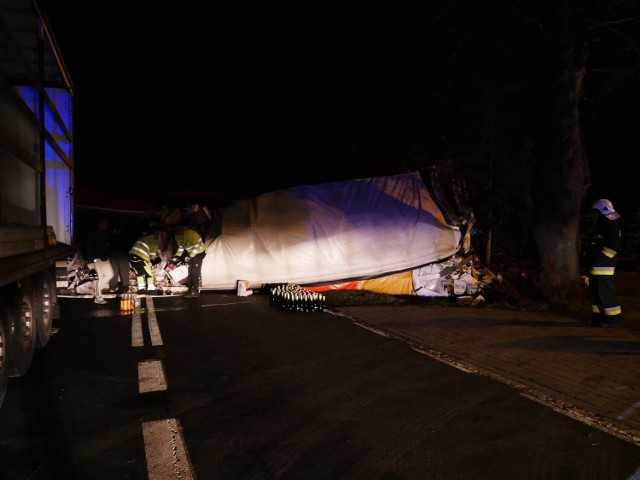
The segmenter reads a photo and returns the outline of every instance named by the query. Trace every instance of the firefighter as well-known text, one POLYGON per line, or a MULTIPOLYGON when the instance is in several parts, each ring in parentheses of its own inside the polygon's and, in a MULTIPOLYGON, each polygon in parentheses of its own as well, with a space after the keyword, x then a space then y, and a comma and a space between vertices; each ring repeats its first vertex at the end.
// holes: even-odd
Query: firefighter
POLYGON ((162 293, 156 288, 154 276, 152 270, 152 265, 159 262, 161 259, 160 253, 166 243, 166 232, 158 231, 154 231, 154 233, 145 235, 139 238, 133 245, 129 251, 129 260, 131 267, 134 271, 136 276, 138 294, 145 294, 147 293, 153 295, 162 293))
POLYGON ((620 325, 622 310, 615 289, 614 278, 616 263, 621 247, 621 232, 618 222, 620 214, 616 212, 612 203, 607 199, 598 199, 591 206, 595 221, 593 232, 587 251, 588 283, 592 307, 592 317, 589 325, 612 328, 620 325))
POLYGON ((174 237, 176 249, 174 257, 168 262, 173 265, 183 262, 188 265, 188 274, 186 284, 188 290, 185 294, 185 297, 193 298, 199 296, 202 262, 206 255, 205 246, 201 235, 196 231, 190 228, 183 226, 176 226, 174 233, 174 237))

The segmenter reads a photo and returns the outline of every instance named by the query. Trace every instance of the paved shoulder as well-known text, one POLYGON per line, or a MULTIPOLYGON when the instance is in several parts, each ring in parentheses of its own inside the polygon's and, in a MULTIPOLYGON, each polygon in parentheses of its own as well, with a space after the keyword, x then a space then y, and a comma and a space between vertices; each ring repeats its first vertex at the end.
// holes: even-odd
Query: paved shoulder
POLYGON ((609 329, 590 327, 570 317, 546 312, 528 312, 486 308, 464 308, 428 305, 388 306, 342 306, 333 311, 366 327, 384 334, 402 339, 424 353, 461 369, 490 377, 519 389, 522 393, 563 413, 636 444, 640 446, 640 333, 623 328, 609 329))

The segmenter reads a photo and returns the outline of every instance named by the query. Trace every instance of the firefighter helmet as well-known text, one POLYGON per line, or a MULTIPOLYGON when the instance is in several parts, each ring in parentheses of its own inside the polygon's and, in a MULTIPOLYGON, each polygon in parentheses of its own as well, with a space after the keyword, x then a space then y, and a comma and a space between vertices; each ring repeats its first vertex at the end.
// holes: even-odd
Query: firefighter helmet
POLYGON ((616 212, 614 208, 612 203, 607 199, 599 199, 591 205, 591 209, 592 208, 599 211, 603 215, 610 220, 616 220, 620 218, 620 214, 616 212))

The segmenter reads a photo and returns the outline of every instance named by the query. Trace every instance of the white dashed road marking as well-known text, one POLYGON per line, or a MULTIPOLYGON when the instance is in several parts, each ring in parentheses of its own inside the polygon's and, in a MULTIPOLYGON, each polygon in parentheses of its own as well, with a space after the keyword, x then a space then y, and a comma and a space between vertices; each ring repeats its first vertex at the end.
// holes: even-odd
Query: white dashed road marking
POLYGON ((132 313, 131 333, 131 337, 132 347, 141 347, 144 345, 142 328, 141 319, 140 313, 137 311, 132 313))
POLYGON ((150 422, 146 422, 142 425, 148 473, 148 480, 167 480, 172 479, 193 480, 195 477, 189 457, 184 445, 181 426, 176 419, 165 419, 150 422))
MULTIPOLYGON (((144 440, 146 461, 149 480, 194 480, 195 476, 183 438, 181 427, 177 419, 171 418, 142 423, 142 431, 144 440)), ((151 359, 138 362, 138 381, 140 394, 167 390, 168 384, 162 360, 151 359)), ((150 339, 153 346, 161 346, 163 343, 152 298, 146 297, 145 302, 150 339)), ((141 311, 137 310, 131 313, 131 339, 132 347, 144 347, 144 337, 142 324, 141 311)))
POLYGON ((162 361, 158 360, 147 360, 138 363, 138 371, 139 393, 143 393, 167 390, 167 382, 162 361))
POLYGON ((149 326, 149 330, 152 346, 158 346, 163 345, 162 337, 160 332, 155 311, 155 307, 152 298, 147 298, 147 317, 149 326))

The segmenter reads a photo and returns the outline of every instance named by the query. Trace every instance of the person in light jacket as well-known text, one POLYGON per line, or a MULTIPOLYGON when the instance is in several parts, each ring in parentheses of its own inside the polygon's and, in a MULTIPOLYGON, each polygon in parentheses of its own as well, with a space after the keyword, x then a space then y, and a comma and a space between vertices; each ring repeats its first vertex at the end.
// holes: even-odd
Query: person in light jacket
POLYGON ((174 265, 182 261, 188 265, 188 273, 186 285, 188 289, 184 297, 192 298, 198 297, 201 278, 201 272, 203 259, 206 255, 205 246, 201 235, 196 231, 188 227, 182 226, 177 226, 174 231, 174 235, 176 250, 173 257, 169 262, 174 265))
POLYGON ((156 288, 155 281, 152 269, 152 265, 161 261, 161 252, 166 242, 166 233, 156 230, 151 234, 147 234, 140 237, 132 246, 129 251, 129 262, 136 275, 137 289, 137 294, 149 294, 153 295, 162 293, 156 288))
POLYGON ((82 256, 86 263, 88 268, 95 271, 94 284, 94 302, 98 304, 103 304, 107 303, 102 294, 102 289, 107 287, 108 284, 113 276, 113 271, 110 261, 109 230, 109 220, 105 218, 99 218, 93 228, 87 232, 81 245, 82 251, 82 256))

